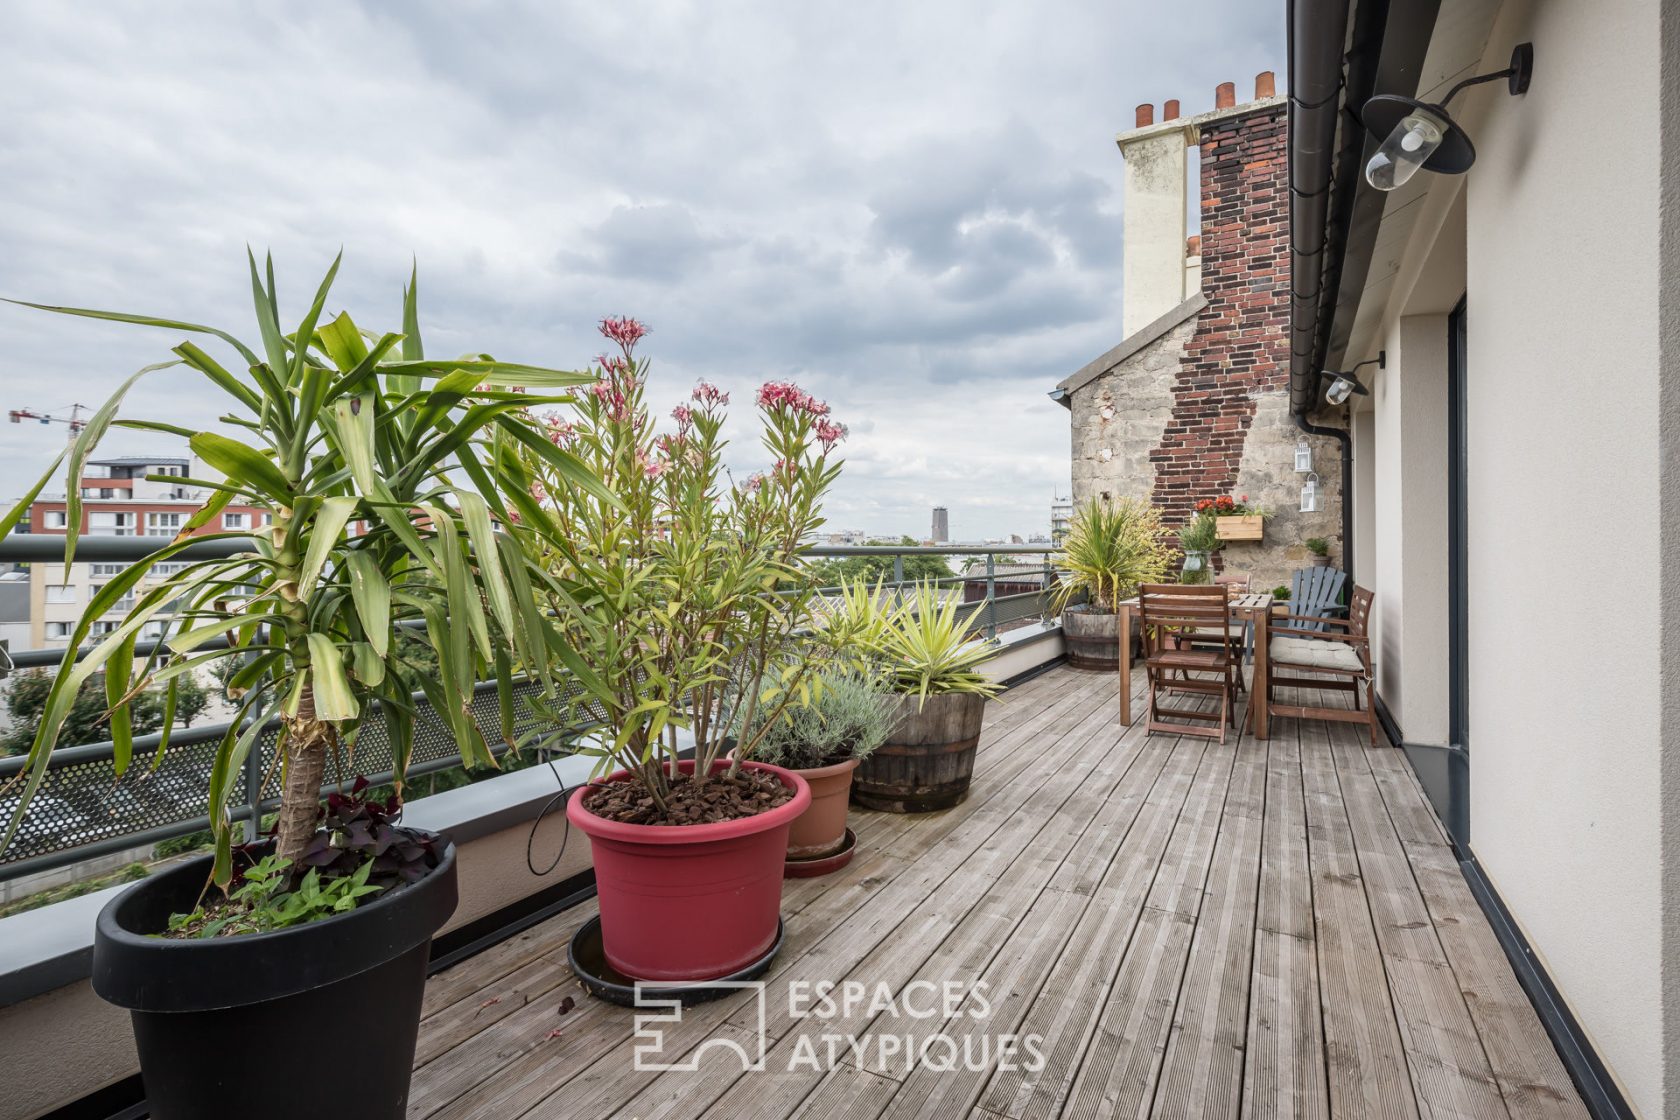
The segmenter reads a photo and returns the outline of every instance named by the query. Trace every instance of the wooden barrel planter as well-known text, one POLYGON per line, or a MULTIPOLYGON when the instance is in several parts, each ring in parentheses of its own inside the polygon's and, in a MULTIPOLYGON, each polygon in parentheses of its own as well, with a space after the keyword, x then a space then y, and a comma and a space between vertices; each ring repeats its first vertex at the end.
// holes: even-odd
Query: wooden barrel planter
POLYGON ((1076 669, 1115 673, 1119 668, 1118 637, 1118 614, 1098 611, 1087 604, 1074 604, 1064 609, 1061 620, 1068 665, 1076 669))
POLYGON ((975 694, 943 694, 929 696, 923 704, 914 696, 897 697, 903 713, 888 740, 863 761, 855 773, 851 795, 852 802, 867 809, 903 813, 927 812, 949 808, 962 802, 967 796, 984 716, 985 698, 975 694))

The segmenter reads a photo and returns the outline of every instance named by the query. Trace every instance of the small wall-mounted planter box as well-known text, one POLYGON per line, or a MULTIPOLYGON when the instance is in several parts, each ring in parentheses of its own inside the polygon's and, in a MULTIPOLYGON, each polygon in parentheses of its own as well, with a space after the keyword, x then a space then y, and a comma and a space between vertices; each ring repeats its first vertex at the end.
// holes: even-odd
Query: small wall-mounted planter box
POLYGON ((1248 515, 1225 515, 1216 518, 1216 530, 1218 539, 1229 541, 1258 541, 1263 539, 1264 518, 1258 514, 1248 515))

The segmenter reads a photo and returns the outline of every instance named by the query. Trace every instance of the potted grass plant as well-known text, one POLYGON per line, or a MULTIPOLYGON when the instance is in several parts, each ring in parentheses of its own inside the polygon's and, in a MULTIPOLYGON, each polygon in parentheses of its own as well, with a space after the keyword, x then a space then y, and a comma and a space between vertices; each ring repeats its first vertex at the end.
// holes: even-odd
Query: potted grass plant
POLYGON ((832 648, 880 663, 893 693, 892 728, 885 742, 860 765, 853 780, 852 801, 862 807, 900 813, 932 811, 951 807, 966 799, 984 718, 985 702, 1003 689, 978 669, 996 654, 996 645, 975 634, 976 615, 963 616, 959 599, 925 582, 901 599, 860 581, 842 586, 836 600, 826 606, 825 630, 832 648))
POLYGON ((757 737, 806 692, 817 646, 794 640, 817 588, 804 543, 821 523, 820 502, 841 468, 833 452, 845 433, 824 404, 790 383, 766 383, 757 394, 762 449, 772 468, 734 484, 724 467, 727 394, 703 382, 672 413, 673 429, 658 433, 646 402, 648 363, 635 354, 646 329, 633 319, 604 320, 600 329, 618 351, 599 360, 596 381, 572 409, 548 417, 551 438, 590 465, 617 495, 613 502, 570 484, 544 456, 527 453, 528 486, 516 499, 525 520, 555 527, 531 541, 553 581, 554 608, 582 690, 572 705, 573 720, 589 729, 578 749, 596 758, 595 780, 568 801, 568 820, 591 839, 599 898, 601 949, 608 965, 628 977, 680 987, 733 975, 767 960, 777 943, 782 875, 790 825, 810 804, 810 788, 796 772, 756 760, 757 737), (736 725, 755 730, 733 745, 728 732, 736 725))
POLYGON ((800 874, 799 868, 807 866, 833 870, 843 865, 832 860, 847 844, 846 818, 854 772, 888 737, 898 716, 898 705, 883 675, 864 664, 833 664, 814 676, 805 698, 786 707, 758 736, 750 733, 758 729, 738 729, 736 735, 744 741, 755 741, 754 759, 798 772, 811 789, 811 804, 790 826, 787 853, 789 873, 800 874))
POLYGON ((1331 563, 1329 540, 1321 537, 1307 538, 1303 543, 1311 557, 1310 563, 1314 567, 1328 567, 1331 563))
POLYGON ((112 426, 179 435, 220 478, 186 481, 212 495, 175 538, 104 583, 75 628, 30 744, 19 806, 3 837, 9 843, 42 780, 82 682, 103 673, 117 776, 136 765, 129 706, 147 690, 164 689, 164 737, 153 763, 161 760, 184 676, 225 662, 238 710, 206 776, 214 852, 134 884, 105 907, 97 924, 91 983, 100 996, 130 1010, 148 1101, 155 1116, 292 1118, 309 1111, 293 1091, 249 1092, 252 1056, 263 1044, 289 1046, 350 1013, 378 1015, 346 1054, 362 1116, 403 1117, 431 938, 456 907, 455 851, 447 839, 402 828, 399 799, 373 803, 357 788, 320 805, 328 763, 344 757, 365 721, 380 720, 390 740, 398 789, 414 738, 413 694, 427 695, 469 764, 495 764, 488 739, 513 733, 479 727, 467 702, 477 681, 493 671, 503 688, 515 662, 546 683, 552 635, 527 586, 541 574, 493 523, 507 520, 495 463, 497 448, 530 447, 580 488, 608 496, 598 481, 530 424, 518 386, 568 387, 581 376, 475 357, 431 360, 422 351, 414 282, 405 289, 400 332, 366 335, 347 314, 326 314, 336 260, 294 331, 282 331, 272 265, 262 274, 249 262, 260 341, 255 348, 220 330, 166 319, 53 307, 49 311, 160 328, 183 337, 173 359, 129 377, 0 526, 9 534, 59 465, 68 465, 66 563, 74 560, 82 517, 78 484, 89 457, 112 426), (224 433, 117 416, 137 379, 179 365, 227 408, 224 433), (271 840, 235 848, 228 804, 260 733, 280 725, 279 811, 271 840), (243 549, 222 558, 197 559, 192 544, 241 534, 192 535, 234 499, 268 513, 243 549), (435 658, 435 672, 407 662, 392 628, 415 625, 435 658), (96 621, 134 594, 120 624, 86 648, 96 621), (168 640, 142 655, 135 639, 154 620, 169 626, 168 640), (227 364, 191 339, 205 335, 237 359, 227 364))
POLYGON ((1079 669, 1114 672, 1120 667, 1117 604, 1135 594, 1139 584, 1164 580, 1171 556, 1158 508, 1146 501, 1128 498, 1113 501, 1091 499, 1076 510, 1059 561, 1062 572, 1051 604, 1061 618, 1069 665, 1079 669))

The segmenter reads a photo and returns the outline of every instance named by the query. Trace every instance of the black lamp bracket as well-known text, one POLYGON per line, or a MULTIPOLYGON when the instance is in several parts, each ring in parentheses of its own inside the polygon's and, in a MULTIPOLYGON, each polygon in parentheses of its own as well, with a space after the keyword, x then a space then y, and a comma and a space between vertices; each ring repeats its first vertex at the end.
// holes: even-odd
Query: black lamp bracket
POLYGON ((1513 50, 1510 65, 1504 70, 1465 79, 1454 86, 1438 104, 1443 109, 1463 89, 1503 78, 1507 80, 1508 92, 1512 95, 1522 95, 1528 88, 1532 77, 1533 65, 1533 44, 1526 42, 1517 45, 1513 50))

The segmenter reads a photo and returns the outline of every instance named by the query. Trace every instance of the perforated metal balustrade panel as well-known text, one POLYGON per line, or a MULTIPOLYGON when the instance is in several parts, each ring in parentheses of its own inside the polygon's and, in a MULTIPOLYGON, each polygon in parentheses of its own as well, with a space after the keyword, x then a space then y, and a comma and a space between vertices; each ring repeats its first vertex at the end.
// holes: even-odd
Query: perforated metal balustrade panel
MULTIPOLYGON (((16 836, 0 857, 0 880, 191 832, 207 826, 209 773, 226 724, 181 730, 172 735, 162 762, 154 769, 145 751, 137 744, 134 762, 120 780, 117 776, 110 744, 62 749, 56 754, 16 836)), ((415 743, 408 774, 412 777, 461 765, 459 749, 452 733, 423 697, 416 697, 415 743)), ((346 783, 360 773, 377 783, 390 780, 393 754, 384 718, 375 709, 365 720, 343 766, 346 783)), ((563 739, 565 728, 559 721, 540 717, 526 700, 541 693, 536 684, 524 680, 515 685, 514 741, 525 745, 563 739)), ((277 788, 277 722, 260 733, 256 771, 266 795, 260 809, 273 808, 277 788)), ((499 702, 493 684, 476 690, 471 709, 488 742, 503 743, 499 702)), ((0 824, 8 823, 20 797, 14 785, 22 759, 0 761, 0 824)), ((250 817, 252 797, 247 785, 250 769, 238 776, 230 801, 236 820, 250 817)), ((338 776, 330 762, 327 789, 337 788, 338 776)), ((563 678, 558 685, 575 696, 576 684, 563 678)))

